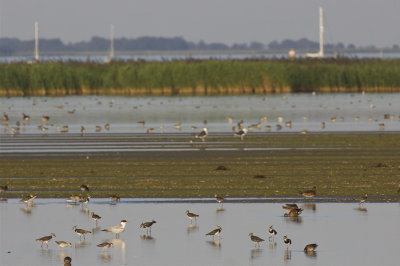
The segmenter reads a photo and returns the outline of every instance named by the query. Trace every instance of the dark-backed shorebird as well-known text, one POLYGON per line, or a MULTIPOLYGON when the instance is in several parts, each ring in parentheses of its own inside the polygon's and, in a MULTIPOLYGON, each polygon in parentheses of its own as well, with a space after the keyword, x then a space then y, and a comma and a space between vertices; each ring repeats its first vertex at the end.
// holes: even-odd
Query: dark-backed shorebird
POLYGON ((130 222, 126 220, 122 220, 118 225, 107 228, 102 230, 103 231, 112 233, 116 234, 116 238, 119 238, 119 234, 122 233, 125 229, 126 223, 128 223, 130 222))
POLYGON ((6 185, 1 185, 0 188, 0 193, 3 192, 7 191, 8 190, 8 186, 6 185))
POLYGON ((101 249, 105 250, 113 246, 113 243, 108 242, 104 242, 99 244, 96 246, 103 248, 101 249))
POLYGON ((40 241, 41 243, 41 247, 43 247, 43 243, 45 243, 47 246, 48 248, 48 243, 52 238, 56 236, 54 233, 51 233, 51 235, 42 237, 37 239, 36 240, 36 241, 40 241))
POLYGON ((98 223, 98 221, 99 219, 100 221, 101 217, 93 212, 91 212, 92 217, 96 222, 96 227, 98 223))
POLYGON ((235 132, 234 136, 237 136, 241 138, 241 140, 243 140, 245 135, 247 134, 248 130, 245 128, 241 129, 239 131, 235 132))
POLYGON ((293 209, 289 211, 290 212, 284 214, 284 217, 297 217, 302 213, 303 209, 301 208, 296 208, 298 209, 293 209))
POLYGON ((273 230, 273 226, 270 226, 268 231, 269 233, 269 239, 274 238, 275 235, 277 235, 277 232, 274 228, 273 230))
POLYGON ((288 250, 289 247, 292 243, 291 239, 287 238, 287 236, 284 236, 283 240, 285 245, 286 245, 288 250))
POLYGON ((87 185, 83 184, 80 186, 80 190, 83 192, 85 192, 89 191, 89 187, 87 185))
POLYGON ((222 205, 222 204, 225 200, 225 198, 221 196, 219 196, 216 194, 214 195, 217 202, 221 205, 222 205))
POLYGON ((312 244, 307 244, 304 249, 304 252, 308 253, 311 252, 315 252, 315 250, 318 246, 318 245, 314 243, 312 244))
POLYGON ((79 235, 81 241, 81 237, 83 234, 84 238, 85 240, 85 235, 88 234, 92 233, 91 232, 86 230, 77 228, 77 226, 73 226, 73 230, 79 235))
POLYGON ((29 121, 30 120, 30 116, 25 114, 26 113, 22 113, 22 117, 24 121, 29 121))
POLYGON ((47 123, 49 121, 50 117, 45 115, 42 115, 42 121, 43 123, 47 123))
POLYGON ((206 236, 213 236, 213 240, 215 236, 218 236, 220 239, 220 234, 222 230, 222 227, 221 226, 217 226, 217 228, 213 230, 206 234, 206 236))
POLYGON ((115 203, 116 202, 120 201, 120 197, 116 195, 112 195, 111 197, 110 195, 110 200, 115 203))
POLYGON ((359 204, 362 205, 366 202, 368 198, 368 194, 366 192, 366 194, 362 196, 359 200, 359 204))
POLYGON ((195 137, 200 139, 204 142, 206 137, 208 136, 208 130, 207 128, 203 128, 203 130, 197 135, 195 137))
POLYGON ((151 229, 152 225, 156 223, 156 222, 157 221, 153 220, 149 222, 145 222, 140 225, 140 228, 142 228, 146 229, 146 233, 148 233, 150 229, 150 235, 151 233, 151 229))
POLYGON ((67 247, 68 247, 72 245, 70 242, 62 241, 55 241, 58 246, 58 248, 64 249, 62 248, 67 247))
POLYGON ((189 210, 186 210, 186 213, 192 224, 192 222, 193 218, 196 222, 197 221, 197 217, 200 217, 198 216, 200 215, 189 212, 189 210))
POLYGON ((301 195, 305 197, 312 197, 316 196, 316 186, 315 186, 310 190, 308 190, 301 192, 301 195))
POLYGON ((256 244, 254 245, 260 247, 260 243, 264 241, 265 241, 265 240, 257 236, 253 235, 253 233, 249 233, 249 234, 251 241, 252 241, 256 244))
POLYGON ((82 136, 84 136, 86 132, 86 128, 83 126, 82 125, 80 131, 82 136))
POLYGON ((20 202, 23 202, 27 204, 32 204, 33 200, 38 196, 30 194, 29 196, 26 196, 21 199, 20 202))

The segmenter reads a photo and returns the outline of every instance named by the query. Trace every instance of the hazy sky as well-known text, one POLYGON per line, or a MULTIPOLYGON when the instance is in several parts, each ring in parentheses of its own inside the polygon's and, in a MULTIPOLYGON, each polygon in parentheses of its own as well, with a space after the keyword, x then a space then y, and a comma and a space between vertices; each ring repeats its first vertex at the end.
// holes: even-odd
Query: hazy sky
POLYGON ((374 45, 378 47, 390 47, 394 44, 400 44, 400 0, 0 0, 0 37, 15 37, 25 40, 34 39, 34 21, 39 21, 40 38, 59 38, 65 42, 87 41, 93 36, 109 37, 110 24, 115 24, 115 37, 137 38, 143 36, 182 37, 189 41, 221 42, 227 44, 257 41, 267 44, 271 41, 289 39, 296 40, 303 37, 316 41, 318 40, 318 6, 324 7, 325 42, 334 43, 342 42, 346 45, 352 43, 358 46, 374 45))

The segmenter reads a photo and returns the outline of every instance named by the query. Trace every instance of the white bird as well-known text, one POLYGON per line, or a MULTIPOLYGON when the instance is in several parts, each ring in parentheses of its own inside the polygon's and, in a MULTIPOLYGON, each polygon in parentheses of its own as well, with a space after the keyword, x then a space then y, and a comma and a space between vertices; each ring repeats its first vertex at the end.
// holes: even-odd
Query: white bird
POLYGON ((197 136, 196 134, 196 138, 200 138, 204 143, 206 136, 207 138, 208 132, 207 128, 203 128, 203 129, 197 136))
POLYGON ((241 129, 237 132, 235 132, 234 136, 240 136, 241 140, 243 140, 245 135, 247 134, 248 130, 249 129, 244 128, 242 129, 241 129))
POLYGON ((126 220, 122 220, 119 225, 113 226, 106 229, 104 229, 101 231, 110 232, 116 234, 116 238, 119 238, 119 234, 123 232, 125 229, 126 223, 130 222, 126 220))

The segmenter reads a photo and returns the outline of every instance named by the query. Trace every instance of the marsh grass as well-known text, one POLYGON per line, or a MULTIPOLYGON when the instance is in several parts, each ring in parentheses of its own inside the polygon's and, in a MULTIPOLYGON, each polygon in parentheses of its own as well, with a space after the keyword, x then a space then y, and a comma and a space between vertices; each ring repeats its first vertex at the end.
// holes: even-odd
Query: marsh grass
POLYGON ((220 60, 181 60, 156 62, 134 61, 118 61, 107 64, 91 62, 42 62, 30 65, 23 63, 0 63, 0 96, 44 96, 102 94, 109 95, 225 95, 306 92, 394 92, 400 91, 400 59, 354 59, 342 58, 310 59, 305 58, 293 60, 288 59, 220 60))

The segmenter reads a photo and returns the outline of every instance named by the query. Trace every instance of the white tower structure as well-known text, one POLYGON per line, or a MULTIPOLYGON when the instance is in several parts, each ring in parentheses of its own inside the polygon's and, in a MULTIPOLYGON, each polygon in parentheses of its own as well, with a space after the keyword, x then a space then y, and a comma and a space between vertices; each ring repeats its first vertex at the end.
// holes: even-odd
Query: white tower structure
POLYGON ((35 25, 35 60, 38 61, 39 59, 39 28, 37 20, 34 25, 35 25))
POLYGON ((323 35, 324 31, 323 20, 323 10, 321 6, 319 9, 319 52, 317 53, 306 53, 307 57, 321 58, 324 57, 323 42, 323 35))

